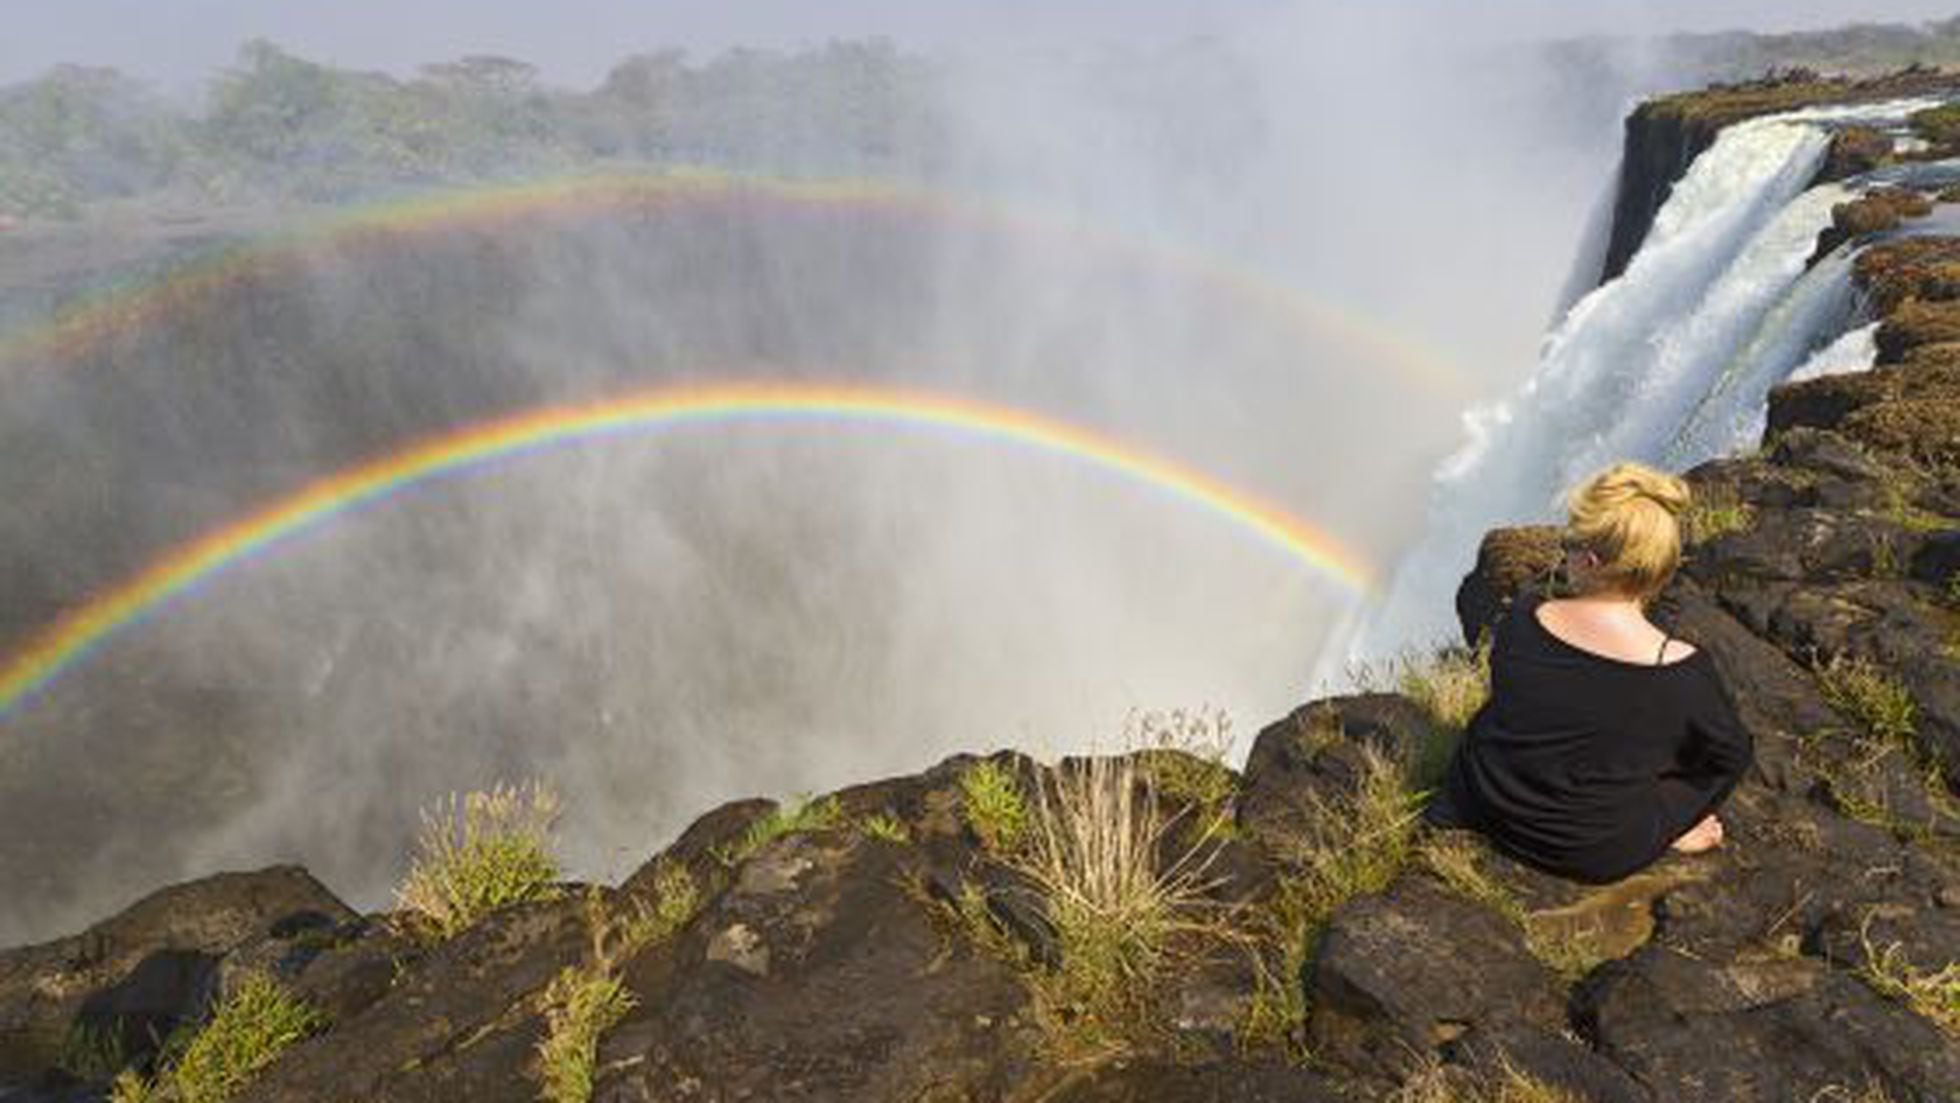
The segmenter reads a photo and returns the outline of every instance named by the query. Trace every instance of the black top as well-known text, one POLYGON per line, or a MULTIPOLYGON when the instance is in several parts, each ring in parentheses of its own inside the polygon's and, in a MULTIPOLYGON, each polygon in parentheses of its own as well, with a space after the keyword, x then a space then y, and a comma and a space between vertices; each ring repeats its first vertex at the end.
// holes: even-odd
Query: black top
POLYGON ((1584 650, 1553 635, 1536 617, 1543 597, 1519 598, 1496 632, 1491 658, 1492 697, 1470 722, 1429 815, 1433 823, 1474 828, 1486 834, 1499 849, 1551 873, 1601 883, 1627 876, 1664 854, 1673 841, 1727 798, 1751 760, 1752 746, 1705 650, 1673 663, 1632 663, 1584 650))

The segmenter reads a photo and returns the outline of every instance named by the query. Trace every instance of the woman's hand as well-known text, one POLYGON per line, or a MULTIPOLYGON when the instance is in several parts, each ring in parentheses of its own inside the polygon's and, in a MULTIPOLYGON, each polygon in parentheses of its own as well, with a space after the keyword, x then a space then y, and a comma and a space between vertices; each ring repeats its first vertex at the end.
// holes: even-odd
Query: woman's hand
POLYGON ((1683 854, 1698 854, 1715 848, 1721 845, 1724 839, 1724 830, 1721 821, 1711 813, 1673 842, 1672 849, 1683 854))

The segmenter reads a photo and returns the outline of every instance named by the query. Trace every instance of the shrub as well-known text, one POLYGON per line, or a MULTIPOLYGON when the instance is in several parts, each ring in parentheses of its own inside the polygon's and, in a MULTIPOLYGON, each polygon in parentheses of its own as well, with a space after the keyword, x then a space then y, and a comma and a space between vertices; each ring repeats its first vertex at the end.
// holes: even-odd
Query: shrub
POLYGON ((111 1103, 226 1103, 292 1044, 325 1028, 325 1015, 295 997, 264 973, 247 973, 219 1005, 211 1021, 195 1033, 177 1055, 166 1058, 157 1079, 148 1082, 132 1071, 126 1071, 112 1084, 111 1103))
POLYGON ((451 938, 496 909, 553 896, 560 870, 551 850, 551 837, 561 810, 556 794, 541 782, 522 787, 499 785, 486 792, 452 795, 425 813, 418 853, 396 897, 401 908, 422 917, 440 938, 451 938))
POLYGON ((1027 829, 1029 817, 1027 803, 1017 779, 1009 767, 994 759, 986 759, 969 766, 961 775, 962 806, 968 822, 985 846, 996 853, 1010 853, 1019 846, 1027 829))

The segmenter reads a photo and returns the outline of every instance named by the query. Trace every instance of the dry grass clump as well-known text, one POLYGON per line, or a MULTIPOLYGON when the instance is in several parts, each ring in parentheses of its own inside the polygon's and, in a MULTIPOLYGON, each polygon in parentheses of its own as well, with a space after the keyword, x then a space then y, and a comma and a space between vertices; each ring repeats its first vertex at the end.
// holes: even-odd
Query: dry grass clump
POLYGON ((561 809, 556 793, 540 781, 523 786, 498 785, 487 791, 451 796, 423 814, 423 829, 409 873, 397 891, 398 906, 417 917, 441 939, 453 937, 496 909, 553 896, 560 870, 550 844, 561 809))
POLYGON ((1029 821, 1028 803, 1012 769, 995 759, 986 759, 975 763, 964 771, 960 778, 963 811, 968 822, 985 847, 996 854, 1012 854, 1022 843, 1029 821))
POLYGON ((1951 962, 1935 972, 1920 971, 1907 960, 1902 943, 1892 942, 1880 950, 1871 943, 1869 931, 1871 919, 1868 915, 1860 933, 1865 960, 1859 971, 1860 976, 1875 990, 1888 997, 1902 1002, 1949 1034, 1960 1036, 1960 962, 1951 962))
POLYGON ((292 995, 265 973, 245 974, 219 1006, 210 1022, 195 1033, 177 1054, 164 1058, 162 1069, 154 1080, 146 1080, 132 1071, 125 1071, 112 1085, 110 1103, 222 1103, 233 1098, 289 1046, 325 1028, 325 1015, 292 995))
POLYGON ((1423 841, 1416 851, 1421 864, 1453 891, 1523 926, 1526 919, 1526 907, 1514 892, 1484 871, 1480 864, 1483 851, 1482 845, 1461 831, 1435 835, 1423 841))
POLYGON ((1405 768, 1371 748, 1362 748, 1362 770, 1353 792, 1312 802, 1306 810, 1308 822, 1296 851, 1284 856, 1290 867, 1256 924, 1260 985, 1240 1034, 1249 1045, 1289 1044, 1306 1017, 1305 997, 1299 978, 1326 922, 1337 908, 1355 897, 1383 891, 1410 860, 1423 797, 1411 787, 1405 768))
POLYGON ((1417 788, 1430 789, 1440 780, 1458 739, 1490 694, 1490 652, 1488 643, 1475 649, 1453 645, 1406 652, 1400 657, 1380 665, 1359 666, 1349 671, 1356 684, 1375 692, 1398 692, 1420 706, 1431 722, 1430 732, 1409 767, 1410 780, 1417 788))
POLYGON ((587 896, 587 921, 592 941, 586 962, 563 969, 547 987, 539 1002, 547 1033, 538 1046, 537 1072, 541 1099, 548 1103, 589 1103, 595 1080, 597 1048, 601 1036, 632 1009, 635 997, 624 987, 619 971, 622 965, 642 952, 673 937, 698 911, 701 900, 699 888, 685 867, 668 864, 656 869, 653 901, 635 900, 623 913, 610 910, 596 889, 587 896))
POLYGON ((1072 1050, 1119 1048, 1148 1015, 1143 1004, 1181 939, 1222 933, 1217 905, 1207 896, 1206 868, 1211 851, 1194 846, 1161 863, 1160 850, 1168 824, 1159 814, 1157 790, 1133 756, 1094 758, 1056 770, 1051 786, 1036 787, 1025 850, 1012 861, 1039 895, 1056 938, 1060 963, 1038 977, 1037 996, 1054 1023, 1065 1028, 1072 1050))
POLYGON ((732 867, 748 860, 770 842, 790 834, 840 829, 846 826, 846 817, 838 800, 834 796, 815 801, 806 796, 780 806, 752 822, 739 840, 713 849, 712 854, 723 865, 732 867))

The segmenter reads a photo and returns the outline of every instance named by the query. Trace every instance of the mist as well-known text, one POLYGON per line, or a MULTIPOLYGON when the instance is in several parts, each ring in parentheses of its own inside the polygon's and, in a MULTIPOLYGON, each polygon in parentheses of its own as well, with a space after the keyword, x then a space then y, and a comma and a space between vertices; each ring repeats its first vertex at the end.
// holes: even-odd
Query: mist
MULTIPOLYGON (((0 527, 5 639, 14 642, 168 550, 324 475, 496 415, 652 386, 766 378, 890 385, 985 400, 1092 428, 1274 502, 1385 571, 1423 522, 1433 467, 1459 443, 1461 412, 1524 379, 1614 173, 1620 111, 1675 75, 1665 57, 1628 45, 1606 77, 1556 68, 1519 41, 1551 26, 1542 6, 1513 5, 1500 17, 1415 7, 1252 4, 1226 12, 1150 6, 1113 42, 1109 5, 945 19, 864 5, 821 27, 785 7, 721 26, 700 14, 673 32, 684 45, 893 30, 933 58, 919 107, 930 128, 929 157, 842 173, 892 176, 936 203, 823 205, 734 191, 717 202, 578 209, 423 233, 334 236, 81 355, 0 359, 0 483, 12 503, 0 527)), ((218 870, 298 860, 360 907, 386 907, 422 806, 498 779, 544 777, 564 792, 569 872, 617 879, 722 800, 822 791, 1008 745, 1043 756, 1118 745, 1137 711, 1219 706, 1243 739, 1311 694, 1315 666, 1359 595, 1215 516, 1055 456, 929 432, 764 420, 680 427, 524 456, 393 496, 240 563, 124 633, 0 723, 0 944, 65 932, 163 883, 218 870)), ((34 267, 76 254, 91 286, 306 217, 289 200, 203 198, 170 212, 200 229, 120 231, 129 209, 0 238, 20 328, 63 304, 34 267)), ((586 78, 620 35, 527 36, 514 13, 471 12, 375 44, 320 42, 322 60, 392 68, 486 48, 535 57, 565 79, 586 78)), ((0 74, 36 71, 68 54, 92 15, 58 29, 37 14, 0 59, 0 74)), ((219 4, 172 47, 192 58, 266 30, 219 4)), ((820 128, 773 154, 802 178, 833 176, 820 128)))

